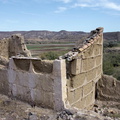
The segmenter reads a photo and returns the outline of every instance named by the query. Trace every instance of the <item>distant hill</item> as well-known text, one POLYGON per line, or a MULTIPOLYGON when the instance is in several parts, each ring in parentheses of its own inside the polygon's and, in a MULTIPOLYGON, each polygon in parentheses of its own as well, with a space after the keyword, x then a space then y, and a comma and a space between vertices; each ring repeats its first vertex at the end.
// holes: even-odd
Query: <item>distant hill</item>
MULTIPOLYGON (((15 34, 19 33, 24 36, 26 42, 27 41, 59 41, 74 42, 78 41, 82 39, 83 39, 89 35, 90 34, 82 31, 68 31, 62 30, 58 32, 50 31, 18 31, 6 32, 2 32, 1 30, 0 35, 0 39, 4 38, 9 37, 13 34, 15 34)), ((120 41, 120 32, 108 32, 104 33, 104 40, 107 41, 120 41)))
POLYGON ((107 41, 119 41, 120 43, 120 32, 107 32, 105 33, 104 34, 104 40, 107 41))
POLYGON ((87 35, 89 34, 84 32, 78 31, 79 32, 74 31, 76 32, 71 32, 63 30, 58 32, 50 31, 21 31, 5 32, 0 32, 0 39, 4 38, 9 37, 13 34, 15 34, 19 33, 24 36, 25 40, 30 41, 28 40, 32 41, 30 40, 39 41, 45 41, 43 40, 52 41, 72 41, 70 42, 75 41, 77 41, 86 36, 87 35))

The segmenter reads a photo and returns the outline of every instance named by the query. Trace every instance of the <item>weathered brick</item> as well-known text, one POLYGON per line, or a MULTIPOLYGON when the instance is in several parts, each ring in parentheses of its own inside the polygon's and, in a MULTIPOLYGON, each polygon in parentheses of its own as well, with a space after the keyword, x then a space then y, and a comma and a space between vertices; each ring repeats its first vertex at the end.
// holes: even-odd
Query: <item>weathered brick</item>
POLYGON ((103 43, 103 35, 100 35, 102 36, 98 39, 98 43, 101 44, 103 43))
POLYGON ((95 101, 94 92, 91 92, 90 94, 86 96, 86 108, 93 104, 95 101))
POLYGON ((86 73, 87 77, 87 82, 88 82, 95 79, 96 77, 96 69, 95 68, 91 70, 86 73))
POLYGON ((78 88, 74 90, 74 102, 77 101, 83 97, 83 89, 82 88, 78 88))
POLYGON ((96 66, 100 66, 98 65, 102 64, 102 58, 101 57, 103 56, 99 55, 101 56, 97 56, 95 59, 96 63, 96 66))
POLYGON ((74 75, 80 74, 81 70, 81 59, 76 59, 72 61, 71 64, 71 73, 74 75))
POLYGON ((83 92, 82 88, 78 88, 73 90, 71 90, 73 89, 69 90, 68 95, 68 100, 70 104, 71 104, 77 101, 83 97, 83 92))
POLYGON ((83 99, 79 100, 79 101, 72 105, 72 107, 75 107, 80 109, 84 109, 86 106, 86 102, 84 97, 83 99))
POLYGON ((99 45, 100 51, 100 55, 103 55, 103 45, 101 45, 103 44, 99 45))
POLYGON ((92 82, 89 83, 83 86, 83 95, 85 96, 90 93, 93 89, 93 85, 92 82))
POLYGON ((93 57, 88 59, 87 70, 90 70, 94 68, 95 66, 95 58, 93 57))
POLYGON ((83 53, 83 58, 86 58, 94 56, 93 55, 93 45, 92 45, 86 49, 83 53))
POLYGON ((72 91, 68 91, 67 96, 67 98, 70 104, 74 103, 74 92, 72 91))
POLYGON ((102 65, 101 65, 97 67, 96 70, 96 74, 98 77, 101 73, 102 75, 102 65))
POLYGON ((81 86, 85 83, 86 79, 86 73, 82 73, 73 77, 72 78, 73 87, 76 88, 81 86))
POLYGON ((100 54, 100 49, 99 45, 95 44, 94 47, 94 56, 96 56, 100 54))
POLYGON ((89 69, 87 69, 88 63, 88 59, 82 59, 82 66, 81 64, 82 67, 81 72, 85 72, 89 69))

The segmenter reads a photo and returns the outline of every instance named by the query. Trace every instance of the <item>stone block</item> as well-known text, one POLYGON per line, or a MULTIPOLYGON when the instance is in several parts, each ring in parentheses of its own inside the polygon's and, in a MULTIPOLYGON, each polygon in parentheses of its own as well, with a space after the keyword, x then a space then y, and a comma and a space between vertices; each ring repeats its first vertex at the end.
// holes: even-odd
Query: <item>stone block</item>
POLYGON ((102 56, 100 55, 101 56, 97 56, 95 59, 96 63, 96 66, 100 66, 98 65, 102 64, 102 56))
POLYGON ((94 46, 94 56, 100 55, 100 46, 96 44, 94 46))
POLYGON ((72 77, 73 88, 76 88, 82 86, 86 81, 86 73, 82 73, 78 75, 72 77))
POLYGON ((74 91, 68 91, 67 96, 67 100, 68 100, 70 104, 74 103, 74 91))
POLYGON ((87 82, 89 82, 95 79, 96 77, 96 68, 95 68, 91 70, 86 73, 87 77, 87 82))
POLYGON ((91 92, 90 94, 86 96, 86 101, 85 99, 86 103, 86 107, 87 109, 90 105, 94 104, 95 100, 95 96, 94 92, 91 92))
POLYGON ((67 94, 67 98, 70 104, 72 104, 80 100, 81 98, 82 100, 83 94, 83 90, 81 86, 80 88, 74 89, 75 90, 70 89, 67 94))
POLYGON ((103 45, 101 45, 103 44, 99 45, 100 51, 100 55, 103 55, 103 45))
POLYGON ((82 66, 81 72, 85 72, 89 69, 87 67, 88 65, 88 59, 82 59, 82 63, 81 68, 82 66))
POLYGON ((82 87, 75 89, 74 92, 74 102, 79 100, 80 99, 84 98, 83 97, 83 91, 82 87))
POLYGON ((98 40, 99 45, 100 44, 103 44, 103 35, 101 34, 98 40))
POLYGON ((76 59, 72 61, 71 64, 71 73, 74 75, 80 74, 81 70, 81 59, 76 59))
POLYGON ((101 74, 95 78, 94 81, 96 84, 98 81, 102 76, 102 74, 101 74))
POLYGON ((96 75, 98 76, 102 74, 102 65, 101 65, 97 67, 96 70, 96 75))
POLYGON ((79 109, 84 109, 86 107, 86 103, 85 98, 82 99, 73 104, 72 103, 72 107, 75 107, 79 109))
POLYGON ((88 58, 87 71, 93 69, 95 66, 95 58, 93 56, 92 58, 88 58))
POLYGON ((93 57, 93 45, 89 46, 83 53, 83 58, 85 59, 86 58, 93 57))
POLYGON ((91 82, 89 83, 87 83, 87 84, 83 86, 83 96, 85 96, 90 93, 93 89, 93 83, 91 82))

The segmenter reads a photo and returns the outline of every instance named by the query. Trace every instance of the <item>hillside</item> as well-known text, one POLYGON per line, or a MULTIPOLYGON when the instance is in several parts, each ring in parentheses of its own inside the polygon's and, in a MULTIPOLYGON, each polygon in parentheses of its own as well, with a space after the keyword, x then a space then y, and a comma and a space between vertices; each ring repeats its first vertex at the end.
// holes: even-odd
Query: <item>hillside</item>
MULTIPOLYGON (((3 32, 1 30, 0 35, 0 39, 7 37, 9 37, 13 34, 17 34, 18 33, 22 34, 25 38, 25 40, 30 41, 45 41, 43 40, 52 41, 70 41, 68 42, 72 41, 71 42, 77 41, 87 36, 88 36, 89 33, 84 32, 80 31, 68 31, 62 30, 58 32, 50 31, 19 31, 3 32)), ((120 41, 120 32, 108 32, 104 33, 104 40, 107 41, 120 41)))
POLYGON ((25 38, 26 41, 34 41, 32 40, 37 41, 67 41, 71 42, 80 40, 81 38, 86 36, 87 34, 88 36, 88 33, 82 32, 81 31, 77 32, 70 32, 63 30, 58 32, 50 31, 21 31, 5 32, 0 32, 0 39, 7 37, 9 37, 13 34, 17 34, 18 33, 22 34, 25 38))

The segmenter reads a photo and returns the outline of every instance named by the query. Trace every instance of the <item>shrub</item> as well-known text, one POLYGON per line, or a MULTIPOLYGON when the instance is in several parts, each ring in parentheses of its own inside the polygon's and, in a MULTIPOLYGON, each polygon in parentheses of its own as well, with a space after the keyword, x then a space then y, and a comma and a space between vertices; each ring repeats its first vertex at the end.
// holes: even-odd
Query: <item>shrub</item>
POLYGON ((104 74, 110 75, 114 75, 112 76, 120 80, 120 73, 119 75, 120 71, 120 54, 118 53, 104 53, 103 60, 103 70, 104 74))
POLYGON ((68 52, 66 51, 56 51, 58 52, 54 51, 48 51, 50 52, 45 52, 40 54, 39 56, 43 61, 45 59, 50 60, 54 60, 58 58, 60 56, 65 54, 66 53, 68 52))

